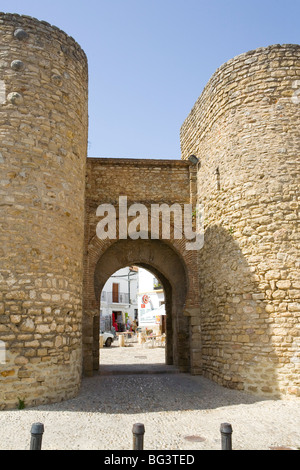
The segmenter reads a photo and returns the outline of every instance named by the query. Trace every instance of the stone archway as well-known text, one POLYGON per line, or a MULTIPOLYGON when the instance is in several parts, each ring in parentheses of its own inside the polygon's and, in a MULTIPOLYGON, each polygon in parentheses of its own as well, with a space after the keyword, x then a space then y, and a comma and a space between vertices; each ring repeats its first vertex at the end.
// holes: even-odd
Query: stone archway
POLYGON ((190 356, 190 332, 189 317, 184 315, 188 289, 188 279, 184 262, 179 253, 167 243, 160 240, 118 240, 99 255, 98 260, 90 274, 94 281, 94 308, 86 313, 83 320, 83 362, 85 375, 92 375, 92 371, 99 370, 99 326, 100 298, 101 292, 107 280, 113 273, 122 268, 133 264, 147 269, 155 274, 162 284, 165 291, 166 300, 167 324, 166 363, 175 365, 183 372, 191 371, 190 356))
MULTIPOLYGON (((142 262, 134 262, 133 264, 138 267, 143 268, 151 272, 159 281, 163 288, 165 297, 166 321, 166 350, 165 360, 166 364, 170 365, 174 365, 174 354, 173 347, 174 349, 173 332, 173 324, 172 320, 174 316, 174 306, 172 301, 173 293, 172 286, 168 279, 157 269, 152 266, 142 262)), ((99 360, 99 337, 98 314, 93 324, 94 342, 93 357, 93 361, 95 365, 96 371, 98 366, 99 360)), ((179 306, 180 302, 176 304, 179 306)), ((102 286, 102 279, 101 284, 102 286)), ((175 356, 176 358, 176 351, 175 356)))

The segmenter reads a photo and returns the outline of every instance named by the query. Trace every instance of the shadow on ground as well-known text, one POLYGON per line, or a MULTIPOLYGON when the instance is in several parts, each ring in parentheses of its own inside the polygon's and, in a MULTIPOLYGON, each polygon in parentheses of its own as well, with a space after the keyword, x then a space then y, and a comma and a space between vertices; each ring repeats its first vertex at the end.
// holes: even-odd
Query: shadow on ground
POLYGON ((159 374, 180 373, 179 369, 175 366, 162 364, 163 363, 156 363, 134 364, 123 364, 111 364, 107 365, 105 364, 101 364, 99 372, 99 375, 103 376, 112 375, 134 375, 155 374, 159 374))
POLYGON ((77 397, 57 404, 40 406, 41 409, 60 411, 89 412, 113 414, 125 414, 196 410, 209 410, 242 404, 253 404, 267 399, 253 396, 239 391, 227 389, 201 376, 191 376, 190 374, 180 373, 175 369, 168 369, 163 372, 163 368, 161 364, 144 365, 149 370, 145 373, 146 369, 133 365, 127 367, 127 372, 123 369, 122 373, 112 373, 113 366, 109 366, 106 372, 96 374, 92 377, 83 379, 80 391, 77 397), (156 365, 158 372, 153 372, 156 365))

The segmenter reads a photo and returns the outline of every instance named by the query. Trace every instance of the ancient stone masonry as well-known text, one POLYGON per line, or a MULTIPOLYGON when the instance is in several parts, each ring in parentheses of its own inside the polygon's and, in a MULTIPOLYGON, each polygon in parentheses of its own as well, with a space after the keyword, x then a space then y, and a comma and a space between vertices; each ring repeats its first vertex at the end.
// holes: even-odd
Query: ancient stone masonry
POLYGON ((208 83, 181 129, 182 154, 185 159, 193 152, 200 160, 198 172, 198 198, 204 205, 206 231, 204 249, 199 252, 201 306, 200 311, 203 371, 206 376, 228 386, 256 392, 277 395, 300 394, 300 298, 299 178, 300 174, 300 45, 276 45, 248 52, 231 60, 219 68, 208 83))
MULTIPOLYGON (((134 264, 152 270, 161 281, 165 290, 167 301, 167 320, 168 326, 166 363, 178 365, 181 370, 190 371, 192 362, 196 372, 198 361, 194 358, 199 357, 199 344, 196 340, 198 331, 195 331, 194 341, 190 342, 190 330, 198 330, 188 323, 192 311, 199 312, 197 273, 197 258, 185 246, 185 240, 174 240, 172 229, 170 239, 152 241, 150 232, 143 240, 99 240, 96 234, 96 227, 99 220, 96 214, 99 203, 113 204, 117 208, 120 196, 127 196, 128 206, 135 203, 143 204, 150 211, 151 205, 164 203, 171 207, 174 203, 180 205, 192 203, 196 195, 193 191, 193 181, 195 177, 195 169, 187 161, 129 159, 89 158, 87 165, 85 263, 84 286, 84 314, 83 328, 84 370, 87 375, 91 375, 94 369, 99 370, 99 328, 97 320, 99 316, 101 290, 109 276, 122 267, 134 264)), ((149 229, 152 222, 149 216, 149 229)))
POLYGON ((204 375, 226 386, 268 396, 300 397, 300 350, 299 323, 300 304, 299 253, 300 45, 276 45, 242 54, 221 66, 211 78, 181 129, 182 161, 160 160, 87 158, 88 107, 88 73, 86 56, 77 43, 58 28, 30 17, 0 13, 0 362, 0 409, 15 408, 22 399, 28 405, 54 402, 75 396, 79 390, 82 374, 89 376, 99 368, 99 326, 100 292, 107 278, 121 267, 136 264, 153 271, 163 284, 166 296, 167 324, 166 361, 178 366, 181 371, 204 375), (106 203, 117 206, 119 196, 127 196, 128 203, 181 205, 201 203, 204 209, 205 238, 203 248, 197 251, 187 251, 184 238, 136 239, 99 239, 96 232, 98 205, 106 203), (198 157, 199 163, 194 165, 188 160, 191 153, 198 157))
POLYGON ((60 400, 74 395, 80 384, 81 376, 82 273, 83 257, 84 211, 84 192, 87 142, 87 63, 85 55, 75 41, 57 28, 29 17, 0 13, 0 20, 0 193, 1 217, 0 234, 1 238, 0 253, 0 338, 5 348, 5 360, 0 363, 0 408, 17 406, 19 398, 30 404, 60 400))

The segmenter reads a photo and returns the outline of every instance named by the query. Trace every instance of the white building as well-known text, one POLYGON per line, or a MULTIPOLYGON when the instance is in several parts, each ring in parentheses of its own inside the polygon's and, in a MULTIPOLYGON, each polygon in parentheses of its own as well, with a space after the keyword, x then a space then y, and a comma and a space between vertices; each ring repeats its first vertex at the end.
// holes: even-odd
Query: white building
POLYGON ((126 267, 113 274, 106 283, 102 291, 100 307, 100 331, 111 331, 112 327, 115 327, 117 332, 124 331, 136 320, 139 327, 158 330, 164 332, 165 328, 165 298, 163 289, 154 275, 149 271, 141 268, 133 267, 126 267))
POLYGON ((138 268, 134 267, 126 267, 113 274, 106 283, 101 293, 100 312, 100 330, 105 331, 110 331, 113 325, 117 331, 125 331, 129 320, 130 323, 138 319, 138 306, 137 299, 139 278, 138 277, 138 268))
POLYGON ((139 326, 143 329, 147 328, 155 330, 165 331, 165 306, 164 304, 165 298, 163 289, 154 275, 150 272, 144 269, 139 269, 139 278, 138 309, 138 320, 139 326))

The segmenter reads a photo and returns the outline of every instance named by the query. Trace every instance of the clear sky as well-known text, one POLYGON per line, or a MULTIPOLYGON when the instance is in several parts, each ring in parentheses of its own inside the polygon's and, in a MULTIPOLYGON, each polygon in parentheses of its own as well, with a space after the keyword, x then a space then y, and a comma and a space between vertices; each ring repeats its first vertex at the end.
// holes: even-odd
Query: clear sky
POLYGON ((28 15, 48 22, 62 29, 79 43, 89 58, 89 156, 139 158, 180 158, 180 128, 210 77, 221 64, 243 52, 273 44, 300 43, 300 0, 50 0, 0 0, 0 11, 28 15))

